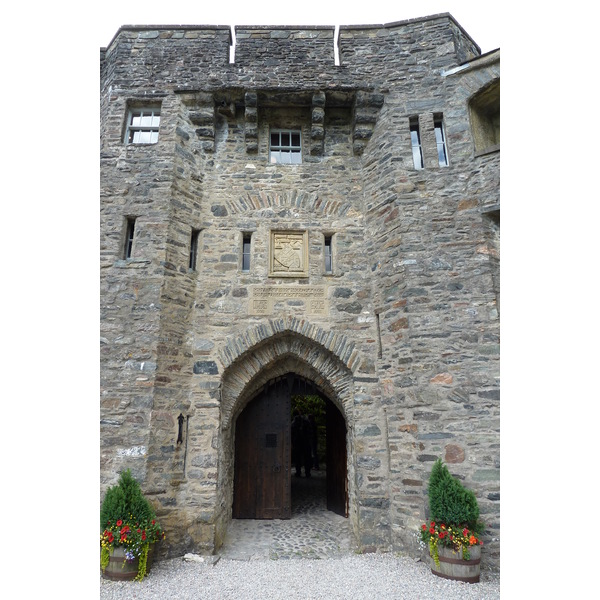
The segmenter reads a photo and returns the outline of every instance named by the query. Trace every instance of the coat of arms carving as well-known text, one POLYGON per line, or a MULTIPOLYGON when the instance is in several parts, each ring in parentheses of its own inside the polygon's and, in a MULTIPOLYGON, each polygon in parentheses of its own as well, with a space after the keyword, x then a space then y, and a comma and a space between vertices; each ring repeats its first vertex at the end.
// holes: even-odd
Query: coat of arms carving
POLYGON ((306 231, 272 231, 270 242, 270 266, 269 275, 273 277, 308 277, 308 237, 306 231))

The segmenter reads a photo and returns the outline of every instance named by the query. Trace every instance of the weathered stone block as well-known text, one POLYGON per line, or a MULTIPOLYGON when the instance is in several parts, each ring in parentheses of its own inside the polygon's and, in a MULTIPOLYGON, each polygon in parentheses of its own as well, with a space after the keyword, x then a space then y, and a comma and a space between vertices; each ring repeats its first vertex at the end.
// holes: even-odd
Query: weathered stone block
POLYGON ((197 361, 194 365, 193 370, 194 374, 218 374, 218 367, 214 361, 197 361))

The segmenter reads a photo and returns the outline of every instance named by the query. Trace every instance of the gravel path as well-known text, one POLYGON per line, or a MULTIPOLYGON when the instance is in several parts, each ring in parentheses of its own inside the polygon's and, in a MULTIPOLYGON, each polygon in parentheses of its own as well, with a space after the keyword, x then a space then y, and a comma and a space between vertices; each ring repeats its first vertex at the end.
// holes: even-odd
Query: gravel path
POLYGON ((480 584, 469 584, 445 580, 432 575, 427 564, 408 558, 401 558, 391 554, 366 554, 324 559, 257 560, 243 561, 222 558, 213 564, 214 557, 206 557, 200 562, 185 560, 181 558, 164 561, 154 565, 151 574, 141 582, 114 582, 100 578, 100 600, 107 600, 283 600, 367 600, 371 599, 438 600, 442 598, 484 600, 496 600, 500 598, 500 583, 498 574, 482 571, 480 584))

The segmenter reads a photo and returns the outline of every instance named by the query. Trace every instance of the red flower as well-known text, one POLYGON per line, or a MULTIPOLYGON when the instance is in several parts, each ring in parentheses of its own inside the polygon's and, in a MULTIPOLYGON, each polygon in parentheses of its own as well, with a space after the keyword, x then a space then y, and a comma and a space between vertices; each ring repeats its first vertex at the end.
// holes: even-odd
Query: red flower
POLYGON ((429 531, 431 533, 429 534, 434 534, 435 532, 435 531, 434 527, 431 527, 429 531))
POLYGON ((155 525, 155 520, 152 520, 151 524, 154 525, 155 525))
POLYGON ((120 527, 122 524, 122 520, 119 519, 116 524, 117 527, 120 527))
POLYGON ((114 541, 114 537, 111 531, 110 533, 109 531, 108 535, 108 539, 109 543, 112 543, 114 541))
POLYGON ((423 524, 422 526, 422 530, 425 531, 427 528, 426 524, 423 524))
POLYGON ((146 539, 146 534, 145 529, 142 533, 142 541, 145 541, 146 539))
POLYGON ((463 536, 468 537, 469 531, 466 527, 463 531, 463 536))
POLYGON ((430 525, 433 527, 435 526, 435 521, 431 521, 430 525))

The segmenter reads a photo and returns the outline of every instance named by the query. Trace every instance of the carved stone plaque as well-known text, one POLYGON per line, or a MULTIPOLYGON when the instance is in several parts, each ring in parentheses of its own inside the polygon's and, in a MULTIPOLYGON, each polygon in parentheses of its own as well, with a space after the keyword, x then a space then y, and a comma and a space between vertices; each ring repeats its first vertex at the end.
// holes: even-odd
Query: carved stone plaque
POLYGON ((269 276, 274 277, 308 277, 308 236, 306 231, 271 231, 270 246, 269 276))
POLYGON ((329 307, 328 303, 326 286, 249 286, 249 295, 248 314, 253 315, 269 315, 273 313, 275 303, 281 301, 293 300, 294 301, 301 301, 304 305, 306 314, 313 315, 327 316, 329 307))

